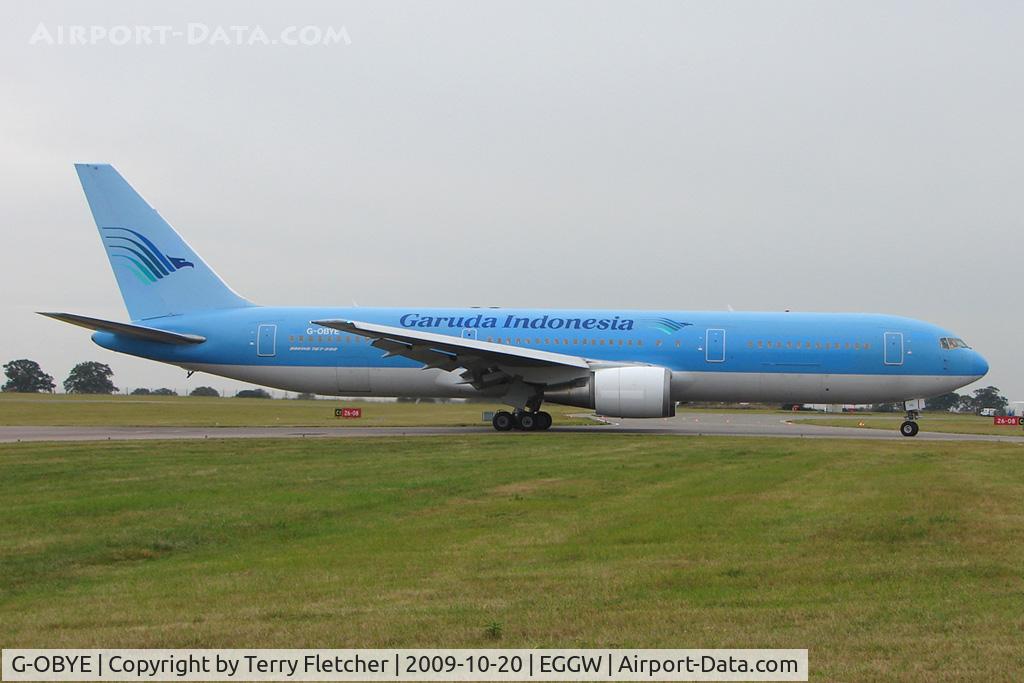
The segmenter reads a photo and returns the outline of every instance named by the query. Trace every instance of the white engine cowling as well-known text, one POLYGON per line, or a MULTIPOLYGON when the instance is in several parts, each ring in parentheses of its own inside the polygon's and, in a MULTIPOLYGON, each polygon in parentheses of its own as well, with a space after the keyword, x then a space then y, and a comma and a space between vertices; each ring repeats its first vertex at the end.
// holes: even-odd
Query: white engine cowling
POLYGON ((545 393, 545 401, 594 409, 600 415, 615 417, 640 418, 670 417, 675 415, 675 403, 671 398, 671 371, 663 367, 630 366, 595 370, 585 385, 570 389, 545 393))
POLYGON ((596 370, 593 377, 595 410, 599 415, 633 418, 670 417, 675 415, 675 404, 671 399, 671 370, 659 367, 621 367, 596 370))

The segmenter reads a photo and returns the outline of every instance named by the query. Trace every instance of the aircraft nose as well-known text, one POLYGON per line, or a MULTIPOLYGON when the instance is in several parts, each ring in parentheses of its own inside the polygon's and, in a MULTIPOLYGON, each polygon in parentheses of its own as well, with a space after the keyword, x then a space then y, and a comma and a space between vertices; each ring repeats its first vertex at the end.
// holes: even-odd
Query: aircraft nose
POLYGON ((978 380, 989 372, 989 365, 986 359, 979 353, 972 350, 972 359, 971 363, 972 367, 971 374, 977 376, 978 380))

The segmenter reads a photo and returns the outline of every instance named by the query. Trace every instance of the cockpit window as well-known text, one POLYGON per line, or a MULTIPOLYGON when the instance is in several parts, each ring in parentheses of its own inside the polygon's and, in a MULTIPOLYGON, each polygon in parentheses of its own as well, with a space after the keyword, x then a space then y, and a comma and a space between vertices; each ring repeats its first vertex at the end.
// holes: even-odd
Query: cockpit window
POLYGON ((956 338, 944 338, 939 339, 941 349, 950 350, 964 348, 964 349, 971 348, 962 339, 956 338))

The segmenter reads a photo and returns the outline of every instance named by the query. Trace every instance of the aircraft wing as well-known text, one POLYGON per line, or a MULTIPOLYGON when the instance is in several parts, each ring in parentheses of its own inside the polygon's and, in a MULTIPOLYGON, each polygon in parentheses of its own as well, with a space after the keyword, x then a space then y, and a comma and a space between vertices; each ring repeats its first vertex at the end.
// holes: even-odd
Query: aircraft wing
POLYGON ((386 356, 402 356, 424 364, 425 368, 438 368, 450 371, 463 368, 466 381, 480 388, 502 383, 517 377, 526 382, 545 384, 550 386, 571 382, 587 376, 592 365, 583 357, 447 335, 350 320, 333 319, 312 321, 314 325, 323 326, 373 339, 372 345, 386 352, 386 356))

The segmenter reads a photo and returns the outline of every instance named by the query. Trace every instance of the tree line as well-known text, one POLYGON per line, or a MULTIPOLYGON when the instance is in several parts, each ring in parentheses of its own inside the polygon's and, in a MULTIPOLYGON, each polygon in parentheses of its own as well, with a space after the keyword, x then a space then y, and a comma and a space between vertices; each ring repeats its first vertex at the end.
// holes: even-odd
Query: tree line
MULTIPOLYGON (((2 366, 7 379, 0 391, 20 393, 52 393, 56 386, 53 376, 44 372, 38 363, 29 359, 11 360, 2 366)), ((113 372, 109 365, 94 361, 87 361, 76 364, 62 384, 65 392, 71 394, 113 394, 120 390, 113 383, 113 372)), ((152 389, 139 388, 132 391, 130 395, 178 396, 177 392, 167 388, 152 389)), ((200 386, 189 392, 189 396, 203 396, 218 397, 221 393, 209 386, 200 386)), ((264 393, 268 399, 270 394, 260 389, 255 391, 264 393)))
MULTIPOLYGON (((2 391, 24 393, 53 392, 55 387, 54 378, 43 371, 37 362, 27 359, 18 359, 4 364, 3 369, 8 381, 2 386, 2 391)), ((108 365, 93 361, 89 361, 76 364, 62 384, 67 393, 105 394, 115 393, 119 390, 112 382, 113 372, 108 365)))

